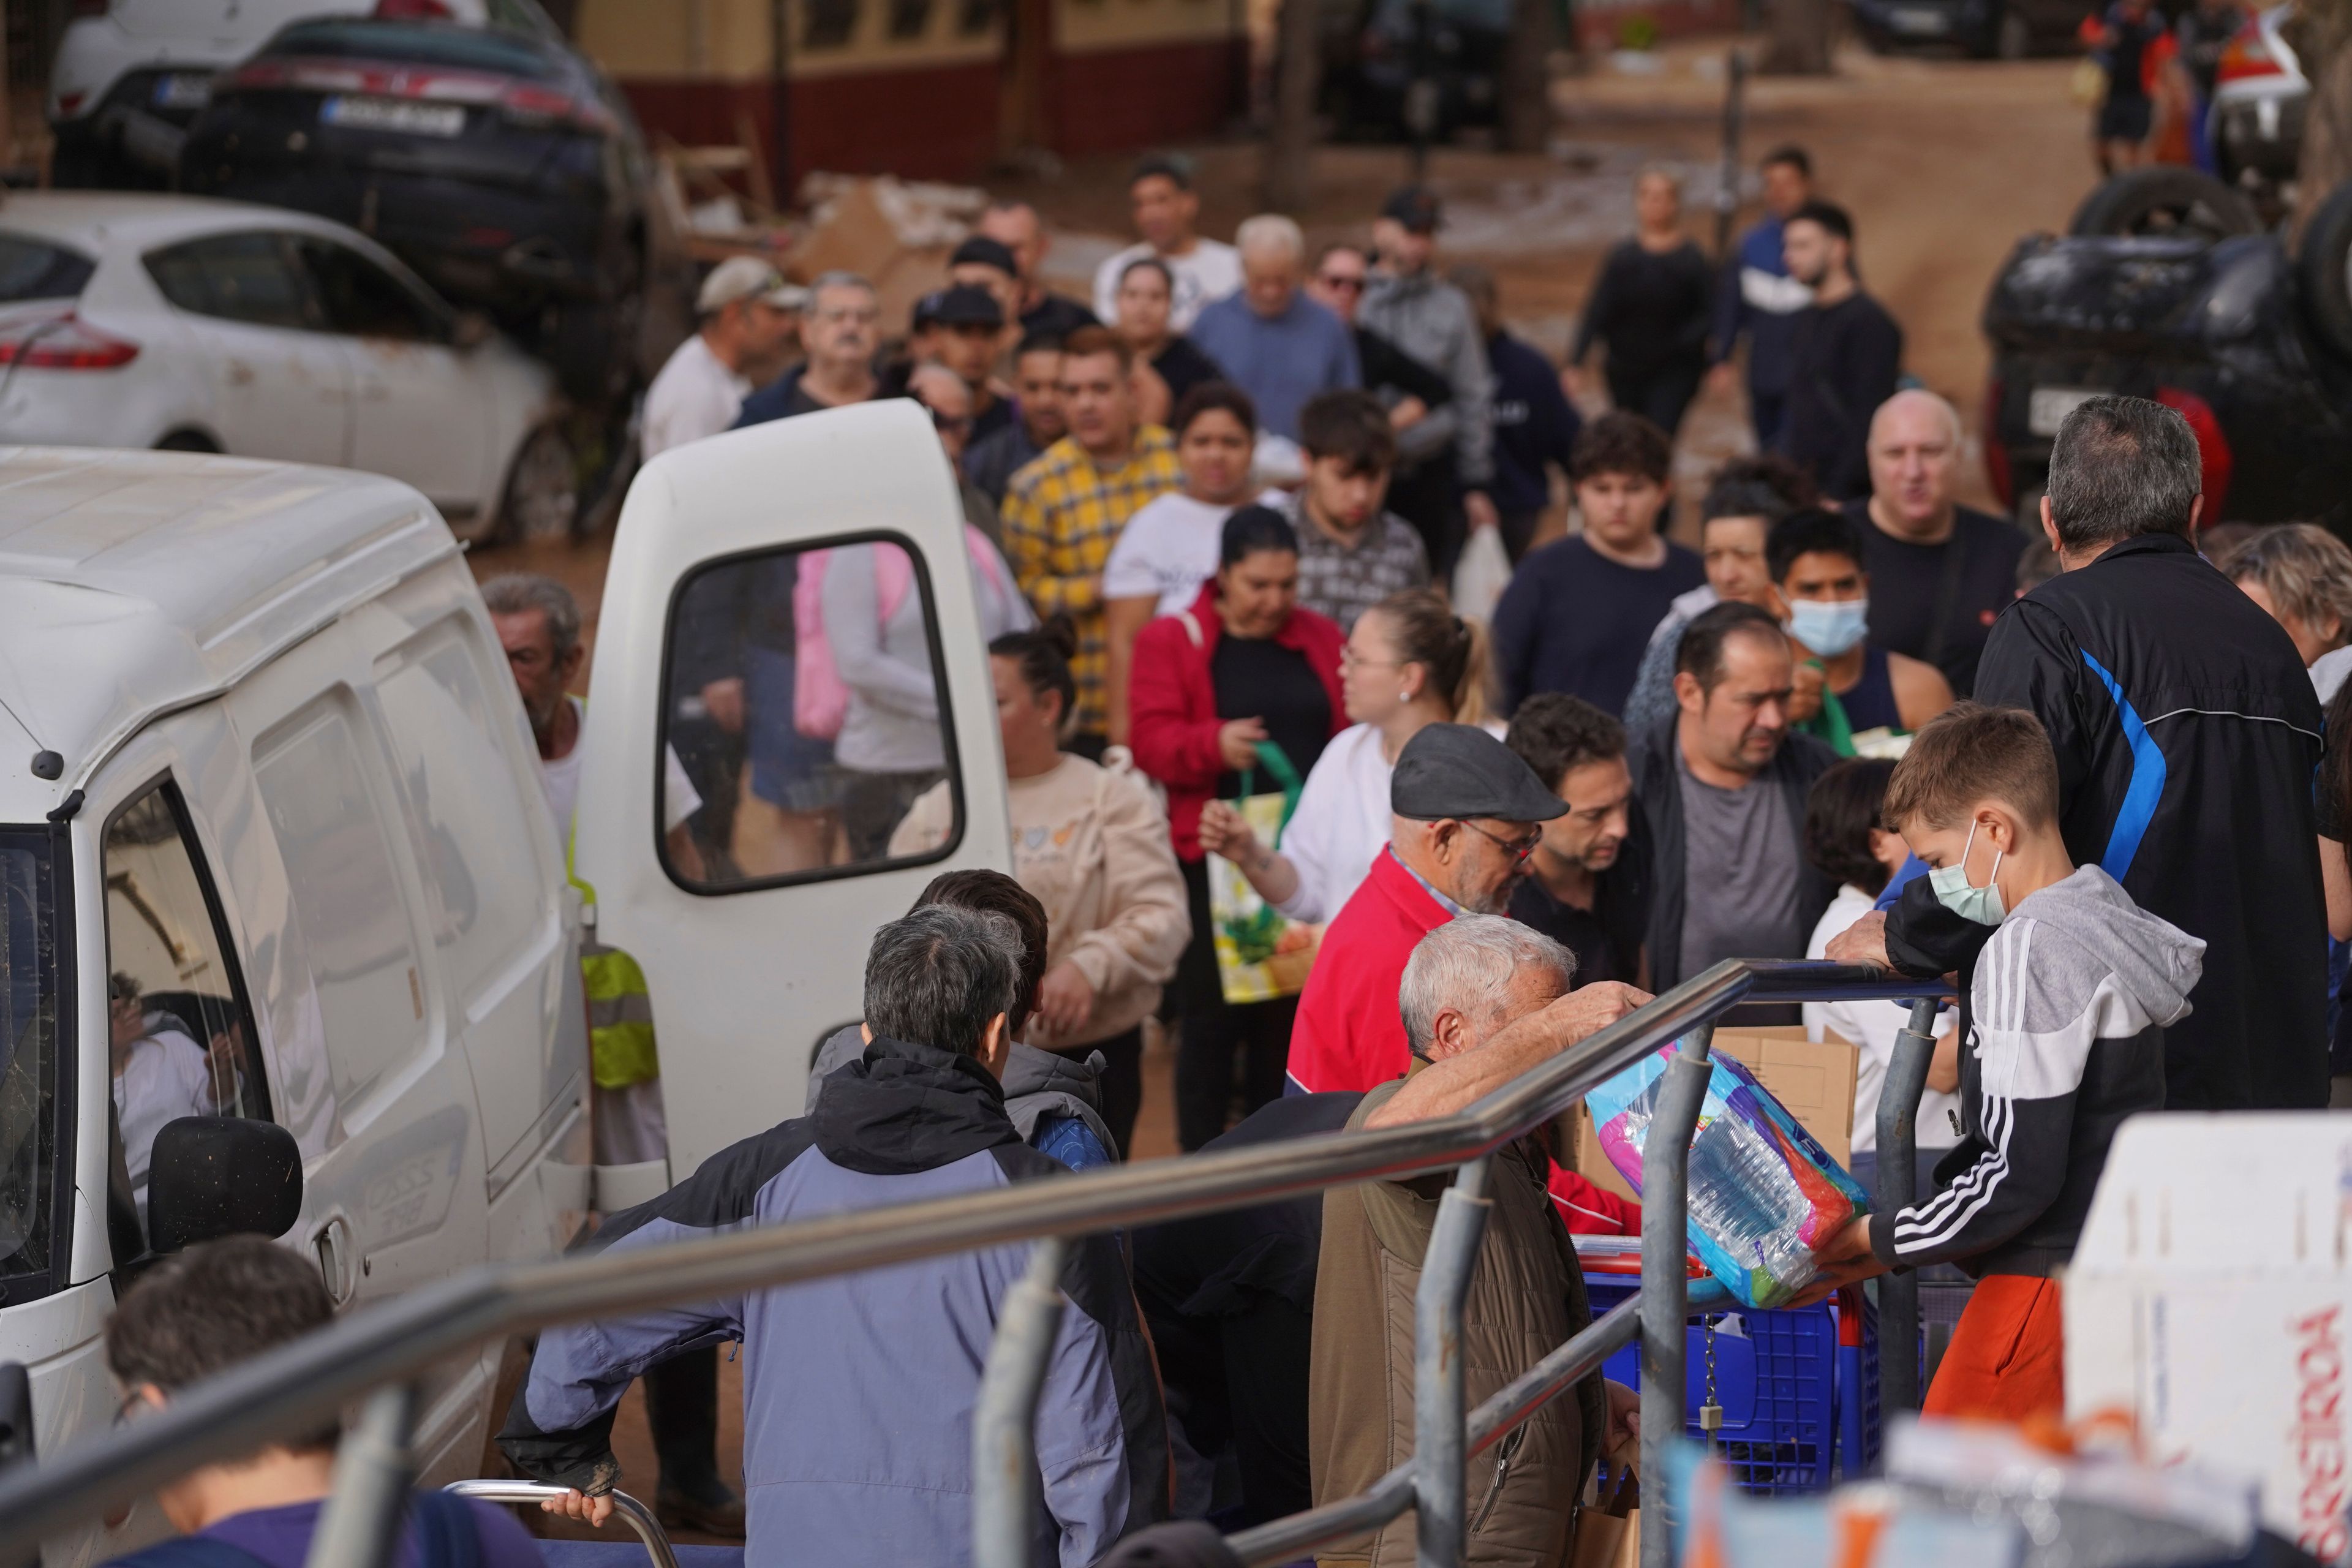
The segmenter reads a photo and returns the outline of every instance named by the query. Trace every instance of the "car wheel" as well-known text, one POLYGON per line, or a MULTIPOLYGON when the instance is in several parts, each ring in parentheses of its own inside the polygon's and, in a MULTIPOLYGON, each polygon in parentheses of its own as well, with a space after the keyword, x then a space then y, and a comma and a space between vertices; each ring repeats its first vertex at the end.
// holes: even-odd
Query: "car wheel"
POLYGON ((166 435, 156 442, 153 450, 220 455, 223 448, 209 437, 196 430, 178 430, 166 435))
POLYGON ((496 531, 505 541, 544 541, 571 539, 580 511, 581 493, 577 454, 568 435, 556 424, 542 426, 527 437, 514 458, 500 503, 496 531))
POLYGON ((1996 54, 2003 60, 2016 60, 2025 58, 2032 50, 2032 36, 2030 25, 2022 15, 2013 10, 2005 10, 1999 22, 1996 33, 1996 54))
POLYGON ((2340 185, 2323 202, 2305 226, 2299 257, 2301 289, 2314 326, 2325 342, 2339 354, 2352 359, 2352 181, 2340 185))
POLYGON ((2259 216, 2244 197, 2209 174, 2178 166, 2147 166, 2116 174, 2094 189, 2076 211, 2069 232, 2077 237, 2195 237, 2215 240, 2261 232, 2259 216))

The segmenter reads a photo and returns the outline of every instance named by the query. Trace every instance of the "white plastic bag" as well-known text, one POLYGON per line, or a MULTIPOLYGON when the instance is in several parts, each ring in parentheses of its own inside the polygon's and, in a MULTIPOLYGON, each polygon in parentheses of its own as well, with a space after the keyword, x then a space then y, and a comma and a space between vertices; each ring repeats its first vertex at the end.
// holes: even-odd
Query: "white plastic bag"
POLYGON ((1458 616, 1489 621, 1513 573, 1497 527, 1480 527, 1471 532, 1454 569, 1452 588, 1454 609, 1458 616))

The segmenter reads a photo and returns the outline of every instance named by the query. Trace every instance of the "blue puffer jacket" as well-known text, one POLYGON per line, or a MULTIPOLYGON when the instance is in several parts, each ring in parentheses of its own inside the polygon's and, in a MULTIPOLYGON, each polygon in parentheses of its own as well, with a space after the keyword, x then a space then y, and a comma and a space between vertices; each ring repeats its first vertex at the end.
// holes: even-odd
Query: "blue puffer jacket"
MULTIPOLYGON (((614 1407, 628 1384, 648 1366, 685 1349, 740 1338, 743 1343, 748 1560, 756 1563, 962 1564, 971 1559, 971 1418, 983 1363, 1003 1301, 1029 1261, 1025 1242, 545 1331, 499 1442, 527 1474, 583 1489, 609 1485, 616 1471, 608 1443, 614 1407)), ((832 1078, 815 1111, 724 1150, 661 1199, 611 1218, 589 1246, 627 1252, 700 1235, 961 1194, 1067 1172, 1019 1139, 995 1079, 973 1058, 877 1037, 861 1058, 832 1078)), ((1100 1235, 1075 1244, 1061 1283, 1068 1302, 1040 1401, 1036 1436, 1043 1500, 1034 1563, 1072 1568, 1096 1563, 1122 1534, 1167 1516, 1169 1464, 1161 1397, 1128 1275, 1115 1242, 1100 1235)))

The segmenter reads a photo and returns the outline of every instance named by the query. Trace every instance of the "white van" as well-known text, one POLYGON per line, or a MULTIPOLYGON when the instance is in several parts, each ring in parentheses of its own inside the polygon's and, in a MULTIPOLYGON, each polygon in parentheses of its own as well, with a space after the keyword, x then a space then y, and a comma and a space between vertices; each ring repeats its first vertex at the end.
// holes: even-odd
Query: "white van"
MULTIPOLYGON (((339 1303, 363 1302, 478 1262, 546 1257, 575 1233, 594 1192, 584 1110, 588 1054, 576 952, 582 912, 504 658, 456 541, 418 493, 383 478, 190 454, 0 450, 0 1455, 13 1430, 49 1453, 115 1419, 99 1336, 118 1288, 169 1212, 209 1214, 163 1146, 192 1128, 248 1155, 236 1181, 299 1187, 287 1243, 314 1257, 339 1303)), ((927 417, 905 402, 783 422, 680 449, 646 467, 625 508, 602 616, 577 831, 578 869, 602 894, 603 939, 639 958, 657 1012, 675 1172, 799 1110, 811 1053, 827 1029, 857 1015, 865 943, 942 868, 1010 864, 1000 757, 955 490, 927 417), (905 551, 902 595, 930 653, 941 776, 953 780, 965 826, 942 852, 896 859, 865 829, 849 844, 832 759, 778 783, 771 649, 778 607, 749 591, 791 575, 796 551, 888 539, 905 551), (825 837, 805 868, 718 842, 709 862, 658 830, 663 746, 692 736, 705 674, 742 659, 761 735, 734 784, 745 801, 780 794, 825 837)), ((417 1444, 429 1481, 474 1474, 491 1429, 504 1346, 443 1368, 426 1388, 417 1444)), ((98 1562, 161 1531, 145 1506, 121 1526, 46 1543, 48 1568, 98 1562)), ((268 1192, 218 1213, 272 1213, 268 1192)))

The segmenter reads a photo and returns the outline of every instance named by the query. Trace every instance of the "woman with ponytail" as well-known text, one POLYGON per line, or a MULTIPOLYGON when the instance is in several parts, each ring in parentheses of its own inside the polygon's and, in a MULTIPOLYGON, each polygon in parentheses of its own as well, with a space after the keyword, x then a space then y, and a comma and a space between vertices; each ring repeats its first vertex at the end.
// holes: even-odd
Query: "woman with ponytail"
POLYGON ((1297 809, 1278 852, 1262 844, 1233 807, 1213 800, 1203 808, 1200 826, 1201 844, 1236 864, 1262 897, 1290 919, 1319 923, 1335 916, 1367 874, 1374 858, 1391 838, 1390 779, 1398 752, 1421 729, 1436 722, 1486 722, 1486 647, 1483 626, 1455 616, 1443 595, 1430 588, 1392 593, 1360 616, 1341 653, 1340 678, 1349 727, 1331 741, 1307 778, 1297 809))

